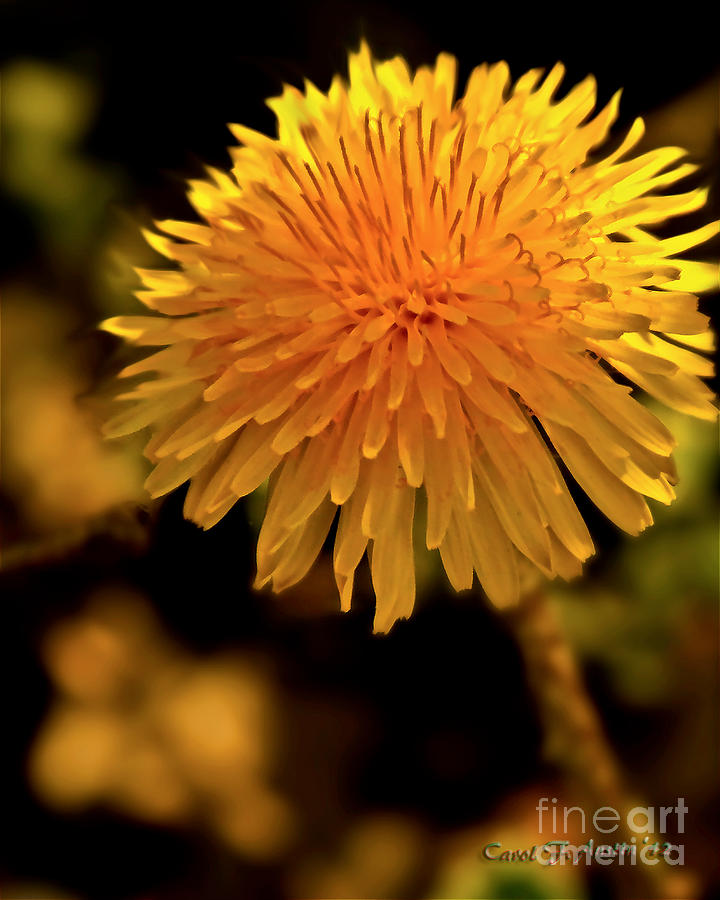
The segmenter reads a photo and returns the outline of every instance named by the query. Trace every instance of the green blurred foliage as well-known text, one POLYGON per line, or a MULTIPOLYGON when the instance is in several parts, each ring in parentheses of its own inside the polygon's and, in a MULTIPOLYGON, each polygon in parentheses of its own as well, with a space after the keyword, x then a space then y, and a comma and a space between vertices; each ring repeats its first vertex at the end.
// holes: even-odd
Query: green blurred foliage
POLYGON ((617 554, 597 579, 586 579, 567 585, 553 582, 552 593, 561 605, 569 637, 585 659, 601 662, 621 696, 631 704, 664 706, 676 699, 678 683, 674 652, 682 642, 687 624, 693 617, 712 618, 718 606, 718 528, 717 497, 712 487, 718 468, 716 424, 696 420, 653 404, 652 408, 677 437, 678 445, 675 455, 679 477, 676 500, 669 508, 653 502, 654 526, 635 539, 624 539, 617 554))

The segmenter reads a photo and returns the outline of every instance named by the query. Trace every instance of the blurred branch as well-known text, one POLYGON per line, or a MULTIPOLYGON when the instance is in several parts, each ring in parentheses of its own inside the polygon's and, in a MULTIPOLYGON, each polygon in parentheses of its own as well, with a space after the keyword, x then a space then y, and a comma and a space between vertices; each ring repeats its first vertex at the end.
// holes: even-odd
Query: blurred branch
POLYGON ((545 730, 545 753, 548 758, 563 765, 571 777, 582 785, 594 799, 602 800, 606 804, 617 805, 624 793, 620 771, 604 732, 598 715, 584 685, 573 651, 565 638, 561 624, 553 606, 540 590, 525 597, 517 608, 507 614, 524 656, 532 689, 536 693, 545 730))
POLYGON ((134 552, 142 552, 147 548, 150 536, 150 519, 138 515, 138 509, 122 507, 113 510, 97 518, 68 528, 46 537, 20 541, 5 548, 0 557, 0 572, 7 573, 32 567, 55 564, 84 549, 91 543, 98 540, 134 552))
MULTIPOLYGON (((547 758, 560 765, 569 781, 593 810, 603 807, 611 807, 619 812, 621 818, 619 830, 613 834, 613 841, 628 841, 636 836, 627 829, 627 813, 638 803, 629 794, 613 750, 605 734, 600 717, 586 688, 574 653, 565 636, 562 625, 554 607, 541 590, 524 596, 518 607, 505 613, 514 632, 526 663, 530 686, 536 696, 545 733, 545 753, 547 758)), ((664 900, 674 897, 690 900, 696 895, 696 880, 686 868, 682 873, 669 872, 666 864, 648 866, 642 863, 631 867, 612 867, 617 879, 623 879, 632 890, 631 896, 664 900)))

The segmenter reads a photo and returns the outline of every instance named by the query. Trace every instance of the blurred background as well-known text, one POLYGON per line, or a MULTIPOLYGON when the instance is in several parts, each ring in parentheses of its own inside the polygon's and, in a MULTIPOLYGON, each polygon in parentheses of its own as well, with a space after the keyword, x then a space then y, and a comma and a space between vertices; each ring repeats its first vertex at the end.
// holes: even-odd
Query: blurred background
MULTIPOLYGON (((535 807, 540 796, 578 803, 564 776, 562 759, 548 755, 537 705, 513 631, 476 590, 455 596, 432 556, 420 564, 417 612, 382 638, 371 635, 373 601, 366 569, 358 580, 352 613, 340 616, 327 550, 304 582, 279 597, 252 592, 255 535, 263 514, 263 497, 243 500, 207 534, 182 519, 183 489, 159 504, 146 501, 141 439, 103 443, 98 434, 122 354, 114 339, 95 330, 101 318, 140 311, 131 267, 161 264, 138 233, 155 218, 194 218, 184 193, 186 179, 203 176, 203 164, 228 167, 229 121, 273 133, 274 121, 263 100, 307 76, 324 91, 364 35, 380 58, 401 52, 414 67, 447 50, 459 56, 461 85, 476 63, 506 59, 515 77, 532 67, 566 62, 566 89, 591 72, 598 78, 600 104, 625 87, 617 135, 639 114, 648 122, 644 148, 679 143, 702 168, 693 183, 710 183, 713 208, 681 220, 687 231, 718 215, 718 70, 716 37, 700 4, 634 18, 628 7, 534 5, 286 4, 59 3, 4 0, 0 5, 3 94, 2 389, 2 649, 3 817, 8 828, 0 849, 0 897, 87 900, 232 900, 239 898, 638 898, 611 867, 569 868, 489 864, 478 855, 489 840, 520 849, 539 842, 535 807)), ((679 499, 669 510, 651 502, 657 525, 637 540, 625 538, 578 494, 599 551, 582 582, 548 587, 632 794, 654 806, 686 802, 685 869, 674 872, 673 898, 719 896, 716 848, 720 833, 718 769, 718 466, 716 426, 657 409, 678 437, 679 499)), ((702 247, 696 258, 716 258, 718 244, 702 247)))

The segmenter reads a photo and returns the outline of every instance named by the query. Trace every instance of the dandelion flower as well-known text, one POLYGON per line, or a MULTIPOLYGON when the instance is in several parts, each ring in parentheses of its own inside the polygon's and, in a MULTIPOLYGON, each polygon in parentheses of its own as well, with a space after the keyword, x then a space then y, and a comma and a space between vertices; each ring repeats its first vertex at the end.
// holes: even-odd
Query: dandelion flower
POLYGON ((269 479, 268 503, 257 546, 257 583, 281 590, 299 581, 313 564, 337 516, 334 569, 343 610, 350 607, 354 572, 367 550, 376 598, 375 628, 383 631, 412 611, 415 589, 412 531, 418 497, 427 505, 425 544, 438 550, 454 589, 471 588, 475 572, 490 600, 502 606, 518 598, 518 566, 524 556, 548 576, 573 577, 595 549, 556 459, 612 522, 634 535, 653 522, 644 496, 668 503, 674 498, 673 436, 632 394, 628 381, 671 407, 708 420, 716 415, 710 390, 700 380, 712 367, 697 351, 712 349, 707 318, 698 312, 696 293, 718 283, 713 264, 677 259, 675 255, 718 234, 718 223, 662 240, 645 229, 703 206, 706 190, 668 194, 664 189, 695 170, 679 148, 664 148, 626 159, 644 131, 638 118, 618 147, 602 160, 589 155, 606 137, 618 111, 619 93, 592 119, 596 84, 591 76, 556 101, 564 67, 529 71, 512 86, 505 62, 473 70, 463 97, 454 101, 456 60, 445 54, 413 74, 401 57, 377 63, 364 43, 349 59, 349 81, 335 77, 326 95, 310 83, 267 101, 279 120, 277 139, 235 125, 232 173, 209 170, 209 179, 191 182, 190 199, 205 224, 162 221, 149 243, 177 264, 172 270, 138 270, 146 289, 137 295, 156 315, 113 318, 104 327, 136 345, 163 347, 120 373, 142 378, 123 398, 133 402, 107 425, 110 437, 152 426, 146 454, 155 465, 146 487, 155 498, 190 480, 184 514, 204 528, 212 527, 236 502, 269 479))

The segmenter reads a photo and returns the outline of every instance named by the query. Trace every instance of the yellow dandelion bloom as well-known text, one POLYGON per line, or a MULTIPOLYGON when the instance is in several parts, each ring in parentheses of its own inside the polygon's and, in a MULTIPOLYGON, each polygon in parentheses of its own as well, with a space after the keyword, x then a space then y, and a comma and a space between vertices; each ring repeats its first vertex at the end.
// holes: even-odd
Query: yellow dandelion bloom
POLYGON ((506 63, 476 67, 460 100, 454 101, 456 61, 446 54, 412 74, 402 57, 378 63, 365 45, 349 57, 349 82, 336 77, 326 95, 307 82, 304 93, 290 86, 268 103, 279 119, 276 140, 237 125, 232 174, 210 170, 209 179, 191 182, 190 198, 205 224, 163 221, 147 240, 178 265, 172 270, 139 270, 146 289, 137 295, 157 315, 111 319, 104 327, 136 344, 163 348, 120 373, 143 378, 124 398, 134 402, 107 425, 110 437, 152 426, 146 453, 155 465, 146 487, 155 498, 190 480, 184 514, 208 529, 235 503, 270 478, 267 508, 257 547, 257 583, 280 591, 301 579, 313 563, 339 511, 333 563, 343 610, 350 606, 354 572, 367 550, 377 600, 375 629, 385 630, 413 609, 415 586, 412 531, 418 489, 427 497, 427 548, 438 548, 449 580, 457 590, 471 587, 475 571, 490 600, 504 606, 518 596, 518 561, 525 556, 548 576, 573 577, 595 548, 552 453, 552 447, 593 502, 622 529, 636 535, 653 521, 643 495, 668 503, 673 499, 673 436, 613 375, 614 371, 668 405, 704 419, 716 416, 711 393, 698 377, 711 374, 710 362, 693 351, 710 349, 711 338, 694 294, 718 283, 714 265, 677 259, 676 255, 718 233, 718 222, 677 237, 659 239, 644 228, 703 206, 706 190, 669 194, 664 189, 695 170, 673 146, 625 159, 644 131, 639 118, 616 150, 601 160, 589 155, 605 138, 617 114, 619 94, 592 119, 596 87, 592 76, 555 101, 564 67, 529 71, 512 86, 506 63))

